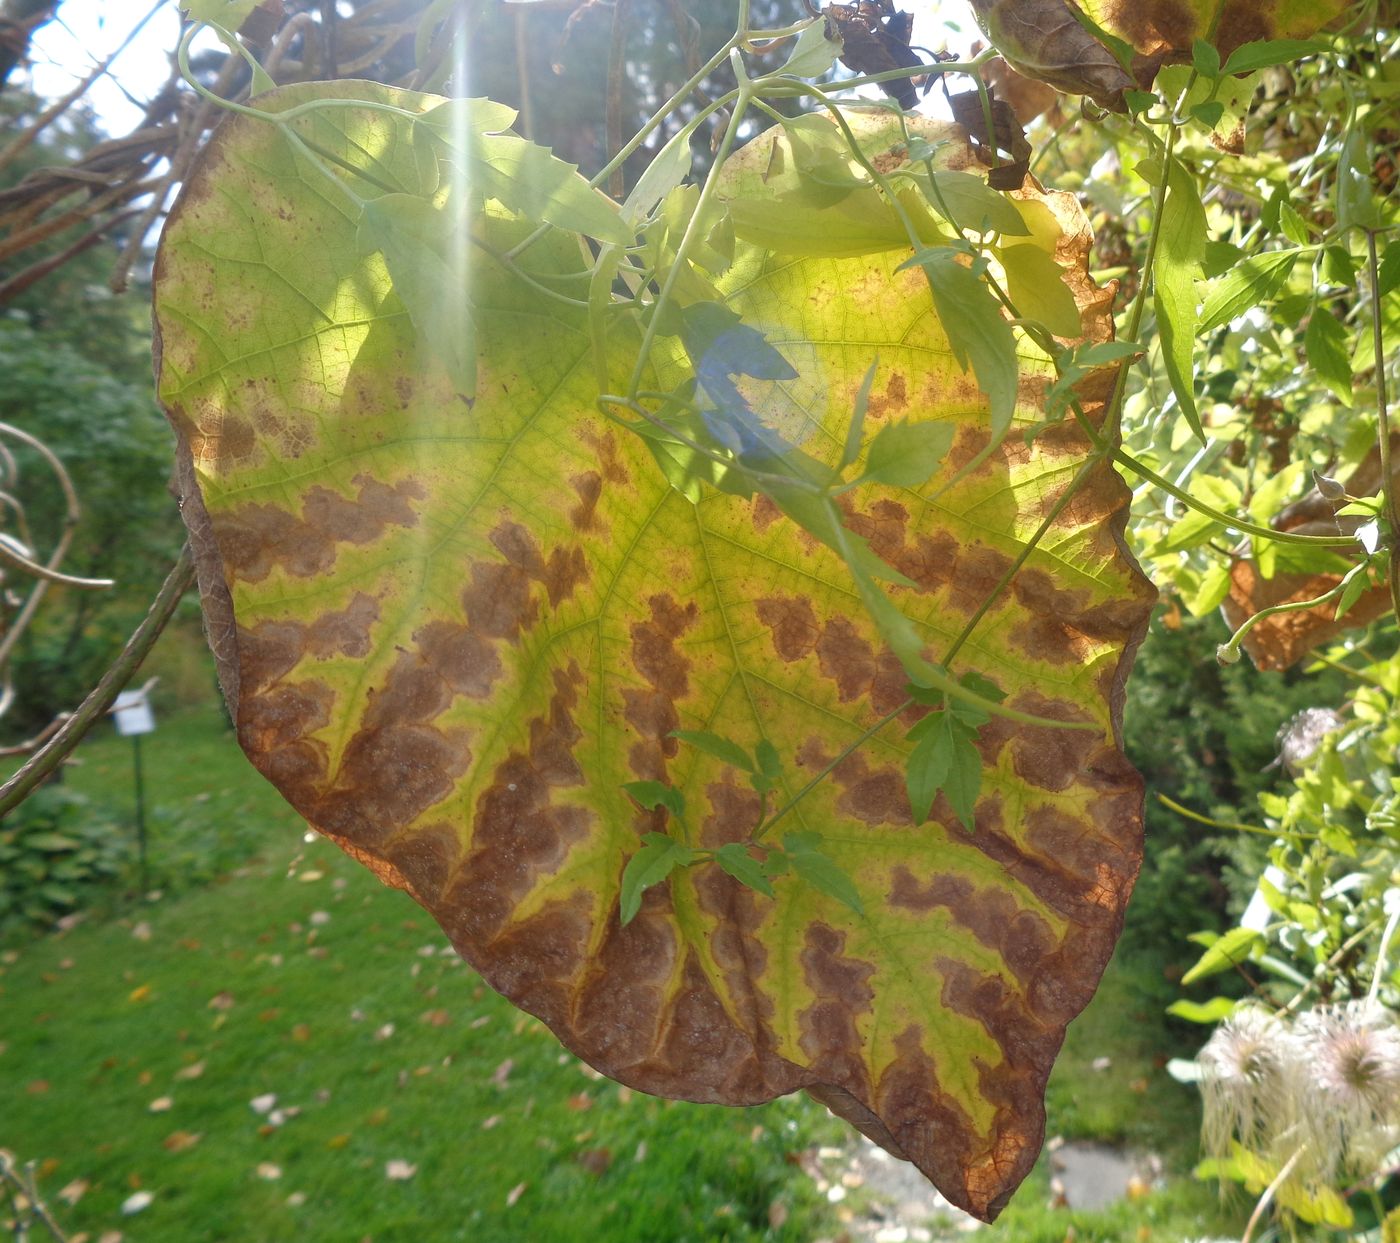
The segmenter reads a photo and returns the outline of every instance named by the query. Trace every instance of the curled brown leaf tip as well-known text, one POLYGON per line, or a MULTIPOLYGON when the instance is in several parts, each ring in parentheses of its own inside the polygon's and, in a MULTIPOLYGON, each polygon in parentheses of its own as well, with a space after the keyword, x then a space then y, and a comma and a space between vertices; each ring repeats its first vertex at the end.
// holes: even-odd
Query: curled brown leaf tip
POLYGON ((969 0, 979 24, 1008 63, 1021 74, 1049 84, 1068 94, 1087 95, 1102 107, 1119 112, 1126 111, 1123 92, 1137 85, 1105 46, 1089 33, 1066 0, 969 0))

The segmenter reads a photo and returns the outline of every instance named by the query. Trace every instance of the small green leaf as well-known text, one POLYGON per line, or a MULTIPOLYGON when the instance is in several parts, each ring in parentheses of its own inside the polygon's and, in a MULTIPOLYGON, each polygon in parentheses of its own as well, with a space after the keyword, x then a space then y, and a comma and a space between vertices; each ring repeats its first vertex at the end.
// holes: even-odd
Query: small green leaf
POLYGON ((1219 77, 1221 73, 1221 65, 1219 51, 1215 46, 1204 40, 1198 39, 1193 43, 1192 52, 1192 59, 1193 67, 1200 76, 1213 79, 1219 77))
POLYGON ((257 6, 260 0, 182 0, 180 7, 192 21, 203 22, 219 26, 228 31, 236 33, 257 6))
POLYGON ((1348 575, 1342 592, 1338 600, 1335 615, 1335 619, 1342 619, 1364 592, 1372 586, 1370 575, 1362 569, 1348 575))
POLYGON ((774 784, 782 778, 782 763, 778 751, 767 739, 763 739, 756 745, 755 754, 760 774, 774 784))
POLYGON ((927 482, 939 469, 951 446, 955 430, 954 424, 944 422, 927 422, 913 423, 902 421, 881 427, 872 441, 866 460, 866 469, 862 477, 895 487, 916 488, 927 482))
POLYGON ((1295 209, 1289 203, 1280 203, 1279 212, 1279 226, 1284 235, 1298 247, 1309 245, 1310 239, 1306 223, 1295 209))
POLYGON ((858 458, 863 443, 865 418, 867 413, 869 399, 878 365, 878 355, 866 371, 857 394, 851 419, 847 432, 843 453, 837 468, 838 472, 843 471, 858 458))
POLYGON ((1136 115, 1149 112, 1162 102, 1156 94, 1136 89, 1127 89, 1124 93, 1124 100, 1129 112, 1136 115))
POLYGON ((635 227, 645 220, 670 193, 684 182, 692 167, 693 157, 690 145, 691 128, 687 127, 672 137, 657 156, 650 162, 625 200, 621 210, 622 218, 635 227))
POLYGON ((791 56, 778 72, 804 78, 815 78, 827 73, 842 49, 842 45, 825 38, 826 21, 820 18, 809 24, 798 37, 791 56))
POLYGON ((1182 976, 1181 983, 1185 985, 1227 970, 1248 959, 1253 949, 1263 941, 1262 935, 1254 929, 1237 927, 1212 942, 1195 965, 1182 976))
MULTIPOLYGON (((949 710, 955 720, 974 731, 990 720, 987 711, 978 705, 954 697, 950 703, 949 710)), ((969 671, 958 679, 960 684, 977 695, 996 703, 1002 703, 1007 695, 996 683, 974 671, 969 671)))
POLYGON ((1352 402, 1352 372, 1347 331, 1331 312, 1318 305, 1311 314, 1304 339, 1308 365, 1342 404, 1350 406, 1352 402))
MULTIPOLYGON (((629 860, 623 872, 620 889, 620 922, 624 925, 629 924, 639 911, 644 890, 666 879, 675 868, 686 866, 694 861, 694 852, 668 836, 657 833, 647 833, 642 839, 643 845, 629 860)), ((653 783, 631 783, 636 785, 653 783)))
POLYGON ((1246 259, 1213 284, 1205 298, 1201 313, 1200 332, 1211 331, 1237 318, 1246 311, 1273 298, 1285 285, 1300 252, 1296 248, 1259 254, 1246 259))
POLYGON ((1206 128, 1212 130, 1219 124, 1225 113, 1225 106, 1221 101, 1211 100, 1192 106, 1189 113, 1206 128))
POLYGON ((647 810, 653 810, 659 806, 663 806, 674 816, 678 818, 684 814, 685 802, 683 794, 679 790, 660 782, 649 780, 624 783, 621 788, 640 805, 647 810))
POLYGON ((627 245, 633 240, 633 230, 621 217, 618 205, 588 184, 575 167, 555 157, 547 148, 511 134, 488 134, 477 137, 480 158, 474 163, 483 191, 531 220, 541 221, 606 242, 627 245))
POLYGON ((919 264, 927 275, 936 310, 958 364, 966 371, 970 365, 979 386, 990 404, 992 442, 999 442, 1009 428, 1014 412, 1019 371, 1013 331, 1001 314, 1001 306, 984 280, 957 257, 962 253, 950 247, 922 248, 900 268, 919 264))
POLYGON ((1203 274, 1206 279, 1212 280, 1233 268, 1245 258, 1245 252, 1239 247, 1230 243, 1218 240, 1207 241, 1203 262, 1203 274))
POLYGON ((1338 230, 1343 234, 1352 228, 1378 229, 1383 223, 1374 192, 1372 177, 1373 168, 1367 135, 1359 120, 1353 117, 1344 141, 1336 172, 1337 179, 1335 212, 1338 230))
POLYGON ((975 826, 975 805, 981 787, 982 775, 982 762, 980 754, 968 737, 955 735, 952 742, 953 749, 950 767, 944 789, 945 798, 966 829, 972 831, 975 826))
POLYGON ((1221 75, 1240 74, 1279 65, 1289 64, 1305 56, 1327 51, 1327 45, 1318 41, 1306 40, 1283 39, 1254 41, 1240 45, 1230 54, 1221 70, 1221 75))
POLYGON ((415 130, 424 129, 452 150, 462 155, 470 155, 473 149, 472 140, 477 134, 505 132, 512 126, 518 115, 515 108, 484 97, 464 98, 450 99, 423 112, 415 121, 415 130))
POLYGON ((741 843, 727 843, 715 852, 715 861, 726 873, 742 884, 771 898, 775 896, 773 888, 762 867, 748 852, 747 848, 741 843))
POLYGON ((820 892, 843 903, 860 915, 864 915, 862 900, 849 875, 818 847, 822 840, 817 834, 805 832, 786 835, 784 839, 785 850, 793 872, 820 892))
POLYGON ((1154 308, 1161 340, 1163 363, 1184 418, 1199 440, 1206 442, 1194 396, 1194 347, 1196 332, 1196 281, 1204 257, 1207 232, 1206 216, 1194 179, 1175 158, 1167 170, 1168 186, 1153 277, 1154 308))
POLYGON ((1166 1008, 1167 1013, 1189 1022, 1201 1024, 1212 1024, 1217 1023, 1230 1016, 1238 1004, 1237 1000, 1221 997, 1216 997, 1205 1003, 1199 1003, 1184 999, 1176 1001, 1166 1008))
POLYGON ((745 772, 755 772, 755 763, 748 753, 736 744, 713 733, 704 731, 675 730, 670 736, 676 738, 745 772))
POLYGON ((1400 241, 1392 241, 1385 248, 1378 267, 1378 295, 1384 297, 1400 286, 1400 241))
POLYGON ((1228 594, 1231 582, 1229 568, 1226 563, 1217 561, 1212 563, 1202 576, 1199 583, 1194 590, 1183 594, 1183 602, 1193 617, 1202 617, 1211 612, 1220 605, 1228 594))
POLYGON ((916 825, 922 825, 929 817, 935 799, 947 780, 954 756, 953 740, 944 720, 946 713, 933 713, 916 724, 932 723, 920 738, 908 761, 906 776, 909 797, 916 825))

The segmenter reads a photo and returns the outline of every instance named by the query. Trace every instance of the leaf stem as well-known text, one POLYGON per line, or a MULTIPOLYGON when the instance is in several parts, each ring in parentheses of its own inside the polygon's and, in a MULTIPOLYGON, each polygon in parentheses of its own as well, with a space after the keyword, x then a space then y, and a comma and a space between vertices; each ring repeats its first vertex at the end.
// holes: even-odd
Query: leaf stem
POLYGON ((1155 795, 1159 802, 1172 811, 1188 819, 1215 828, 1232 831, 1244 832, 1266 837, 1276 841, 1285 837, 1306 840, 1317 840, 1318 834, 1289 832, 1285 833, 1241 822, 1221 821, 1196 812, 1177 802, 1168 796, 1159 792, 1155 795))
POLYGON ((1113 460, 1172 496, 1189 508, 1215 520, 1230 529, 1259 538, 1285 543, 1316 547, 1350 548, 1357 543, 1354 536, 1301 535, 1272 529, 1225 513, 1212 507, 1157 473, 1126 451, 1120 445, 1111 450, 1113 460))
POLYGON ((750 840, 757 842, 780 820, 792 810, 814 789, 826 779, 843 761, 914 704, 914 699, 907 699, 869 727, 854 741, 842 750, 826 765, 803 785, 796 794, 785 803, 766 821, 755 828, 750 840))

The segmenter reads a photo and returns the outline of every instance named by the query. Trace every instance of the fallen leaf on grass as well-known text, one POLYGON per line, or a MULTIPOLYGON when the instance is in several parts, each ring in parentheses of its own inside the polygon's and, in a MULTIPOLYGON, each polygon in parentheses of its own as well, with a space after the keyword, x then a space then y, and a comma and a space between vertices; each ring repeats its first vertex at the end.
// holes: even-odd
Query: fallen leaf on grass
POLYGON ((485 1015, 471 1021, 469 1026, 474 1030, 483 1027, 491 1021, 491 1016, 485 1015))
POLYGON ((131 936, 135 939, 141 942, 147 942, 151 940, 152 936, 152 929, 148 922, 143 920, 134 925, 131 931, 131 936))
POLYGON ((259 1178, 269 1181, 274 1181, 279 1180, 282 1176, 282 1168, 273 1163, 267 1162, 261 1162, 256 1168, 256 1173, 259 1178))
POLYGON ((513 1059, 507 1058, 496 1068, 491 1077, 491 1082, 497 1086, 502 1088, 506 1087, 508 1078, 514 1066, 513 1059))
POLYGON ((392 1181, 405 1181, 413 1178, 416 1174, 418 1169, 417 1165, 401 1159, 394 1159, 387 1162, 385 1166, 385 1176, 392 1181))
POLYGON ((173 1106, 173 1098, 169 1096, 162 1096, 152 1101, 148 1106, 148 1111, 152 1113, 161 1113, 169 1111, 173 1106))
POLYGON ((374 1039, 378 1041, 388 1040, 394 1034, 395 1026, 393 1023, 386 1023, 377 1028, 374 1034, 374 1039))
POLYGON ((446 1026, 450 1021, 450 1013, 445 1009, 433 1009, 425 1012, 420 1016, 420 1021, 431 1026, 440 1028, 446 1026))
POLYGON ((221 1011, 226 1011, 230 1009, 234 1006, 235 1000, 232 994, 226 991, 221 991, 208 1001, 207 1007, 221 1011))
POLYGON ((129 1002, 135 1003, 139 1003, 146 1000, 151 996, 152 990, 152 985, 148 983, 139 986, 131 991, 128 998, 129 1002))
POLYGON ((527 1183, 521 1182, 511 1189, 506 1198, 506 1207, 513 1207, 521 1197, 527 1188, 527 1183))
POLYGON ((202 1138, 202 1133, 193 1133, 182 1130, 174 1131, 162 1141, 164 1148, 173 1153, 182 1152, 197 1145, 202 1138))
POLYGON ((502 1115, 492 1115, 483 1120, 481 1125, 481 1129, 486 1130, 492 1129, 502 1121, 502 1115))
POLYGON ((330 913, 319 910, 311 913, 309 917, 309 922, 314 926, 323 926, 329 922, 331 918, 330 913))
POLYGON ((27 1092, 31 1095, 42 1095, 49 1091, 50 1085, 48 1081, 40 1079, 40 1080, 31 1081, 27 1086, 27 1092))
POLYGON ((174 1076, 176 1080, 188 1081, 197 1079, 203 1075, 206 1065, 205 1061, 200 1060, 176 1071, 174 1076))
POLYGON ((598 1148, 596 1149, 586 1149, 579 1152, 576 1157, 577 1163, 590 1173, 599 1178, 609 1169, 614 1157, 608 1148, 598 1148))
POLYGON ((57 1198, 63 1201, 70 1206, 76 1205, 89 1188, 88 1180, 80 1178, 71 1181, 57 1193, 57 1198))
POLYGON ((592 1108, 593 1100, 587 1092, 581 1092, 569 1097, 566 1103, 568 1109, 575 1112, 583 1112, 592 1108))
POLYGON ((260 1115, 266 1114, 275 1106, 277 1098, 275 1093, 267 1093, 253 1098, 249 1103, 254 1112, 260 1115))
POLYGON ((348 1146, 352 1137, 349 1133, 341 1133, 331 1137, 326 1142, 326 1147, 331 1150, 342 1150, 348 1146))
POLYGON ((302 1206, 307 1201, 307 1195, 303 1192, 294 1192, 287 1197, 286 1204, 290 1207, 294 1208, 302 1206))
POLYGON ((138 1191, 126 1198, 121 1205, 121 1211, 123 1215, 133 1215, 146 1209, 153 1201, 154 1195, 148 1191, 138 1191))
POLYGON ((290 1034, 292 1039, 297 1042, 305 1042, 309 1040, 311 1035, 311 1031, 308 1024, 303 1023, 297 1023, 291 1030, 290 1034))
POLYGON ((99 1237, 98 1243, 122 1243, 123 1237, 122 1233, 118 1231, 108 1231, 99 1237))

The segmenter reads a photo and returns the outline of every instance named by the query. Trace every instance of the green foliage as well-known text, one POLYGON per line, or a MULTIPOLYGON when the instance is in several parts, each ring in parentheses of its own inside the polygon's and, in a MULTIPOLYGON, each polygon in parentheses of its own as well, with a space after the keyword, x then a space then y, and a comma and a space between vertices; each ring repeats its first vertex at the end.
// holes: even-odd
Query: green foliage
MULTIPOLYGON (((54 594, 22 640, 13 665, 18 702, 2 723, 8 736, 22 736, 47 723, 56 712, 75 707, 107 665, 146 606, 183 540, 177 512, 166 486, 170 472, 171 436, 154 404, 149 386, 121 380, 68 344, 12 320, 0 322, 0 418, 42 438, 71 474, 84 515, 62 570, 85 577, 115 577, 119 586, 109 593, 77 592, 54 594)), ((22 446, 13 449, 20 468, 19 493, 40 557, 46 557, 64 529, 65 500, 58 483, 38 453, 22 446)))
POLYGON ((49 927, 60 918, 81 910, 123 874, 133 858, 132 835, 91 799, 62 785, 48 784, 36 792, 0 827, 0 941, 25 931, 49 927))

